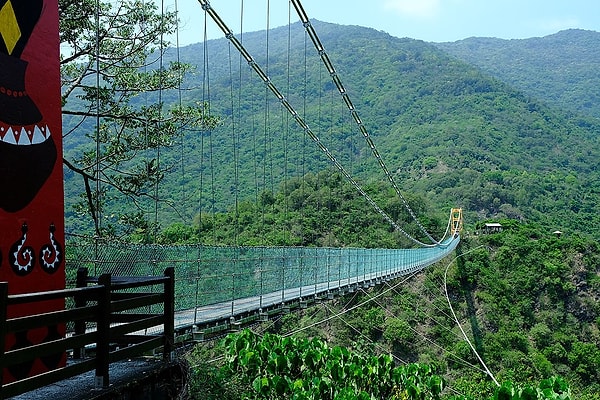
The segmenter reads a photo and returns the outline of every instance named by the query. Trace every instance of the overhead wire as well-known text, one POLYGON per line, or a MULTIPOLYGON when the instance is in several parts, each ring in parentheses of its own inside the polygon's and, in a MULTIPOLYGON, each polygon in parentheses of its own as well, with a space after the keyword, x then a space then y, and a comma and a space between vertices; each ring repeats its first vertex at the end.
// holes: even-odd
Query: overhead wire
POLYGON ((453 307, 451 303, 447 288, 447 274, 450 267, 458 258, 463 256, 482 247, 485 247, 485 245, 481 245, 469 250, 469 251, 460 254, 447 264, 444 275, 444 289, 447 301, 450 308, 452 314, 457 325, 461 331, 463 335, 465 340, 468 344, 485 370, 486 374, 492 379, 496 386, 500 387, 500 385, 479 354, 465 332, 456 315, 453 307))
MULTIPOLYGON (((388 292, 390 290, 386 290, 373 297, 366 300, 340 312, 335 315, 328 317, 314 323, 298 328, 291 332, 285 334, 282 336, 290 336, 297 333, 321 324, 330 320, 337 317, 338 314, 341 315, 345 314, 353 310, 363 306, 373 301, 377 298, 388 292)), ((414 273, 407 275, 394 286, 398 286, 404 283, 415 275, 414 273)))
MULTIPOLYGON (((359 336, 366 340, 371 344, 380 350, 386 351, 388 350, 378 343, 374 341, 368 336, 362 332, 362 331, 351 324, 340 315, 336 314, 337 318, 351 329, 360 335, 359 336)), ((409 364, 409 362, 402 359, 397 355, 393 353, 390 353, 391 357, 405 365, 409 364)), ((449 386, 445 386, 448 390, 457 395, 463 395, 459 391, 449 386)), ((330 310, 330 312, 335 313, 335 311, 329 307, 324 303, 322 303, 323 306, 330 310)), ((467 363, 466 366, 473 366, 467 363)))
MULTIPOLYGON (((463 338, 454 332, 443 324, 438 320, 432 316, 428 314, 427 318, 433 321, 437 325, 442 327, 442 328, 458 338, 463 338)), ((445 316, 450 319, 451 317, 446 311, 441 309, 435 304, 428 299, 423 296, 421 296, 427 303, 437 311, 445 316)), ((402 293, 401 293, 395 289, 392 289, 395 294, 402 297, 402 293)), ((389 282, 385 282, 383 285, 390 286, 389 282)), ((427 288, 425 290, 429 291, 427 288)))
MULTIPOLYGON (((178 66, 177 72, 178 74, 177 97, 178 105, 180 111, 183 107, 182 91, 183 75, 181 65, 180 38, 179 9, 178 0, 174 0, 174 4, 176 19, 175 39, 176 41, 176 58, 178 66)), ((180 136, 180 156, 181 178, 181 183, 180 187, 181 193, 181 204, 185 204, 185 209, 189 209, 188 201, 188 197, 186 180, 185 157, 185 135, 186 129, 181 129, 180 136)))
MULTIPOLYGON (((378 299, 389 292, 404 284, 410 279, 414 277, 416 273, 412 274, 408 275, 394 284, 374 295, 372 295, 362 289, 360 290, 367 295, 367 299, 350 307, 345 307, 345 305, 341 311, 336 311, 326 317, 306 325, 298 327, 282 334, 283 337, 289 337, 306 330, 321 325, 334 319, 338 319, 342 320, 342 316, 361 307, 373 302, 385 311, 393 316, 395 315, 381 304, 378 299)), ((459 356, 450 351, 445 349, 434 341, 413 329, 413 332, 427 342, 438 348, 444 352, 452 356, 461 363, 480 372, 486 372, 465 360, 459 356)))
MULTIPOLYGON (((333 308, 329 307, 326 303, 322 303, 321 305, 329 310, 333 314, 335 314, 338 319, 347 326, 359 335, 359 337, 363 338, 383 352, 387 352, 387 349, 377 342, 373 341, 369 336, 365 334, 359 329, 354 326, 337 313, 333 308)), ((391 353, 391 357, 405 365, 409 363, 395 354, 391 353)), ((357 291, 349 303, 356 297, 357 291)), ((345 307, 341 308, 344 309, 345 307)))
MULTIPOLYGON (((414 328, 409 324, 409 328, 415 335, 419 337, 424 341, 445 353, 450 355, 464 365, 477 370, 480 372, 486 372, 481 369, 457 355, 453 352, 444 348, 433 340, 422 334, 414 328)), ((378 307, 382 309, 390 316, 394 318, 398 318, 394 313, 390 311, 388 307, 384 305, 376 299, 372 300, 378 307)), ((370 296, 370 294, 362 289, 361 290, 365 295, 370 296)))

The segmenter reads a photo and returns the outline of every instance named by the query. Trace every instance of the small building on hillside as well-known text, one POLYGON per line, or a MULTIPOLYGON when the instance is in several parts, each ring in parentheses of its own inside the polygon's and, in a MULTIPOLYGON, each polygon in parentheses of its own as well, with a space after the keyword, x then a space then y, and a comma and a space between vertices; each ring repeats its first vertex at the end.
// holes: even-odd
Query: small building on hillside
POLYGON ((482 231, 486 234, 497 233, 502 231, 503 229, 502 225, 499 223, 486 223, 484 227, 484 231, 482 231))

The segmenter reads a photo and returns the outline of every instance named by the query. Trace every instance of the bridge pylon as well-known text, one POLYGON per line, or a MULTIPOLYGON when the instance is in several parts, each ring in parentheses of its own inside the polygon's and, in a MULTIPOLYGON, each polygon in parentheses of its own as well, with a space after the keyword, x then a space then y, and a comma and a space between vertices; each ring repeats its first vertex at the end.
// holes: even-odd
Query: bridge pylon
POLYGON ((457 234, 461 232, 463 228, 463 223, 462 208, 452 208, 451 211, 451 219, 452 233, 453 235, 457 234))

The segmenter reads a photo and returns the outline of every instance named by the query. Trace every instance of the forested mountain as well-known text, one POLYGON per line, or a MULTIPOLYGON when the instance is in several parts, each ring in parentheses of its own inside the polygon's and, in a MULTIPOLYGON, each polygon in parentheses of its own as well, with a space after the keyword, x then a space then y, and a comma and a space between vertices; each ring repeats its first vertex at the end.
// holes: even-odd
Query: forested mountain
MULTIPOLYGON (((403 191, 426 198, 439 217, 445 217, 450 207, 463 207, 468 225, 487 218, 505 217, 542 222, 551 230, 576 231, 598 236, 600 227, 600 178, 597 171, 600 124, 597 120, 552 107, 444 52, 436 45, 410 39, 400 39, 372 29, 315 22, 315 28, 379 151, 403 191)), ((223 38, 178 49, 180 60, 197 66, 196 73, 188 78, 182 91, 162 94, 166 102, 210 101, 212 113, 222 118, 222 127, 210 132, 185 132, 183 139, 174 141, 172 148, 161 150, 161 165, 168 170, 160 187, 161 198, 171 200, 158 208, 162 227, 174 222, 190 223, 199 212, 223 211, 239 200, 256 199, 265 192, 275 193, 284 180, 324 170, 330 163, 290 117, 285 114, 279 103, 247 64, 223 38)), ((338 92, 299 23, 269 31, 269 45, 265 45, 265 31, 243 34, 243 44, 320 139, 362 185, 386 180, 344 105, 338 92)), ((67 203, 78 197, 72 182, 66 180, 67 203)), ((117 215, 126 207, 117 201, 104 215, 117 215)), ((65 151, 81 151, 87 145, 79 143, 77 149, 71 147, 65 140, 65 151)), ((83 226, 69 213, 68 225, 83 226)), ((175 60, 175 49, 168 55, 175 60)))
POLYGON ((600 62, 600 32, 570 29, 546 37, 515 40, 506 40, 494 38, 482 38, 474 37, 454 42, 436 44, 436 46, 492 75, 531 96, 544 101, 554 107, 599 118, 600 114, 600 97, 595 89, 600 83, 600 77, 597 67, 600 62))

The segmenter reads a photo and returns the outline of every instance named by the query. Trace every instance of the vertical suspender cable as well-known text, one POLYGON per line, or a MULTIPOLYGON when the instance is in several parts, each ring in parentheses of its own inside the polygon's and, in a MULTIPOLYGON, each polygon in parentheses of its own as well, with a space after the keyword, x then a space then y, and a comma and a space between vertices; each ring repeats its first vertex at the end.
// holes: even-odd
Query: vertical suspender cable
MULTIPOLYGON (((201 163, 200 186, 200 225, 203 226, 203 215, 205 198, 204 193, 204 185, 205 187, 204 176, 205 170, 208 168, 210 179, 210 190, 211 196, 209 202, 208 213, 212 221, 211 227, 212 231, 212 242, 216 243, 215 205, 215 194, 214 181, 213 160, 212 137, 212 127, 205 131, 203 131, 201 137, 201 163), (205 137, 208 137, 208 145, 209 149, 208 160, 208 167, 206 167, 205 155, 206 151, 205 137)), ((205 11, 204 18, 203 51, 203 73, 202 92, 203 118, 208 118, 210 115, 210 101, 211 97, 210 88, 209 61, 208 34, 207 30, 208 22, 208 15, 207 8, 203 5, 203 10, 205 11)))
POLYGON ((97 274, 99 253, 99 240, 102 235, 101 231, 102 227, 100 202, 101 196, 100 169, 100 92, 100 8, 100 1, 96 0, 96 10, 95 18, 96 28, 95 49, 96 57, 95 61, 96 95, 96 108, 96 125, 95 140, 96 163, 95 168, 96 188, 95 186, 96 195, 94 207, 92 214, 95 226, 95 242, 94 240, 95 253, 94 257, 95 263, 95 269, 94 274, 97 274))
MULTIPOLYGON (((273 139, 271 131, 270 117, 271 117, 269 104, 268 91, 266 93, 267 112, 269 123, 267 127, 268 139, 267 137, 268 153, 268 162, 269 166, 268 170, 269 176, 269 187, 270 195, 273 196, 275 191, 274 184, 273 155, 273 139)), ((271 19, 270 10, 270 0, 267 0, 266 5, 267 9, 266 10, 266 70, 267 76, 269 76, 270 56, 270 17, 271 19)), ((275 206, 273 202, 271 205, 271 212, 273 212, 275 206)), ((275 225, 272 225, 272 230, 275 231, 275 225)))
MULTIPOLYGON (((231 122, 231 130, 234 171, 234 185, 233 189, 234 203, 234 245, 238 246, 239 216, 239 210, 238 187, 239 183, 238 170, 239 169, 238 162, 238 149, 236 125, 236 113, 234 97, 233 71, 231 49, 231 45, 229 42, 228 50, 229 70, 230 92, 231 122)), ((238 111, 239 113, 239 106, 238 111)))
MULTIPOLYGON (((209 137, 208 135, 209 143, 209 161, 210 183, 210 192, 211 196, 210 207, 210 214, 213 222, 212 226, 213 232, 213 243, 216 244, 217 242, 216 210, 215 189, 215 176, 213 154, 213 138, 212 131, 209 131, 209 137)), ((207 88, 207 93, 209 105, 211 96, 210 93, 210 84, 208 62, 208 52, 206 52, 206 66, 207 88)))
MULTIPOLYGON (((181 190, 180 196, 181 202, 184 206, 184 210, 188 211, 187 185, 185 177, 185 129, 180 132, 180 156, 181 178, 180 190, 181 190)), ((174 0, 175 13, 176 17, 176 29, 175 33, 176 41, 176 55, 177 63, 181 64, 180 45, 179 16, 178 0, 174 0)), ((182 108, 182 91, 183 73, 180 65, 178 65, 178 85, 177 89, 178 103, 179 110, 182 108)), ((188 220, 183 222, 189 222, 188 220)))
MULTIPOLYGON (((150 147, 149 132, 149 126, 151 115, 149 107, 148 108, 149 103, 148 99, 149 95, 148 91, 144 91, 143 96, 143 100, 146 114, 144 120, 144 156, 144 162, 147 169, 149 168, 150 147)), ((142 6, 145 13, 142 15, 141 30, 144 35, 146 32, 146 6, 145 0, 142 0, 142 6)), ((143 215, 146 223, 149 223, 149 217, 150 213, 149 209, 151 205, 144 203, 144 211, 143 215)), ((144 71, 144 75, 147 80, 148 64, 146 59, 143 67, 144 71)))
POLYGON ((234 96, 232 59, 231 50, 231 43, 228 43, 228 50, 229 74, 230 87, 231 127, 232 147, 233 153, 234 179, 233 192, 234 198, 234 216, 233 249, 235 253, 231 259, 232 269, 231 278, 232 276, 231 303, 231 318, 234 318, 235 304, 235 299, 238 297, 236 293, 236 275, 238 275, 239 253, 238 241, 239 225, 238 183, 238 160, 237 151, 236 128, 236 116, 234 96))
POLYGON ((299 0, 291 0, 301 21, 312 40, 314 46, 327 69, 332 79, 348 108, 360 130, 371 149, 372 153, 376 158, 381 168, 412 218, 418 226, 422 233, 435 244, 440 244, 440 242, 434 239, 420 222, 404 197, 374 144, 365 126, 359 116, 331 61, 324 48, 316 32, 312 26, 308 17, 299 0))
MULTIPOLYGON (((288 227, 289 210, 288 207, 289 203, 288 182, 289 177, 288 174, 288 140, 290 124, 289 123, 289 112, 288 114, 282 106, 281 110, 285 115, 285 126, 283 130, 284 167, 284 175, 283 173, 284 181, 284 228, 284 238, 287 245, 290 245, 290 233, 288 227)), ((290 79, 291 33, 291 7, 288 2, 288 32, 287 55, 287 82, 286 95, 289 99, 290 93, 290 79)))
MULTIPOLYGON (((231 260, 232 266, 232 287, 231 310, 231 318, 233 318, 235 309, 235 298, 237 298, 236 287, 236 276, 240 277, 238 273, 239 257, 240 253, 238 245, 239 228, 239 224, 238 181, 238 163, 236 121, 236 111, 234 97, 233 68, 232 63, 231 44, 229 41, 228 46, 229 80, 230 84, 231 130, 233 157, 234 177, 233 193, 234 197, 234 223, 233 244, 235 253, 231 260)), ((239 112, 239 106, 237 111, 239 112)))
POLYGON ((413 237, 395 222, 364 190, 355 180, 313 131, 278 89, 271 81, 268 76, 256 62, 253 58, 232 33, 228 27, 210 5, 207 0, 198 0, 202 6, 216 23, 223 32, 228 40, 233 43, 246 60, 251 68, 252 68, 285 108, 294 118, 297 123, 318 147, 344 176, 352 185, 378 213, 398 231, 415 243, 421 246, 428 247, 432 247, 440 244, 426 244, 413 237))
MULTIPOLYGON (((207 118, 210 114, 210 97, 207 93, 209 85, 208 84, 208 62, 207 29, 207 14, 205 9, 204 11, 203 43, 202 90, 202 119, 207 118)), ((204 185, 205 163, 205 150, 204 139, 207 131, 202 131, 200 137, 200 166, 199 211, 199 219, 198 223, 201 230, 204 229, 203 217, 204 205, 204 185)), ((194 323, 196 323, 198 302, 199 288, 201 276, 201 272, 200 270, 202 265, 201 258, 202 254, 200 245, 197 256, 197 270, 195 298, 196 309, 194 315, 194 323)))
POLYGON ((100 181, 100 112, 100 10, 99 0, 96 0, 96 39, 95 44, 96 56, 95 65, 96 69, 95 74, 96 82, 96 111, 96 169, 95 173, 96 177, 96 202, 95 206, 96 208, 95 212, 96 216, 96 234, 101 237, 100 193, 101 186, 100 181))
MULTIPOLYGON (((265 86, 264 100, 263 131, 263 155, 262 159, 263 165, 262 164, 263 172, 263 183, 262 188, 263 192, 263 196, 261 196, 261 229, 263 236, 263 245, 266 241, 266 233, 265 210, 266 206, 264 202, 265 200, 264 193, 267 193, 267 168, 269 133, 269 107, 268 88, 265 86)), ((268 40, 269 30, 268 11, 267 13, 266 30, 266 61, 265 66, 267 75, 268 77, 269 65, 268 40)), ((267 1, 267 9, 268 7, 268 0, 267 1)))
MULTIPOLYGON (((305 285, 305 279, 310 279, 309 271, 305 271, 307 264, 305 261, 305 247, 307 244, 306 231, 305 227, 306 223, 304 211, 305 209, 304 205, 305 201, 306 179, 305 160, 306 162, 306 132, 302 132, 302 141, 299 141, 301 148, 299 152, 298 161, 299 165, 297 170, 300 175, 299 183, 300 187, 300 198, 303 203, 299 205, 300 209, 300 243, 302 247, 301 249, 300 262, 300 291, 299 296, 301 302, 303 299, 302 289, 305 285)), ((306 43, 306 33, 304 33, 303 66, 302 100, 302 117, 306 120, 307 92, 307 76, 306 43)))
POLYGON ((158 104, 159 108, 157 125, 158 131, 156 135, 156 175, 154 185, 154 228, 153 242, 156 243, 158 238, 159 189, 159 181, 158 177, 160 173, 161 163, 161 148, 163 108, 163 77, 164 73, 163 69, 164 47, 164 34, 162 25, 164 25, 164 0, 161 0, 161 25, 160 44, 159 49, 160 53, 159 60, 159 81, 158 104))
MULTIPOLYGON (((303 65, 303 71, 304 75, 303 84, 303 105, 302 118, 306 121, 307 97, 307 34, 305 31, 304 36, 303 65)), ((302 138, 302 157, 301 161, 302 179, 302 198, 304 201, 304 192, 306 181, 306 149, 307 135, 306 131, 303 131, 302 138)), ((304 206, 302 206, 301 211, 302 222, 305 223, 304 216, 304 206)), ((303 237, 302 241, 304 246, 306 245, 304 235, 305 233, 303 229, 302 233, 303 237)))
MULTIPOLYGON (((207 31, 207 14, 204 10, 204 21, 203 44, 202 88, 202 116, 203 118, 207 117, 207 109, 210 103, 207 103, 206 89, 207 73, 207 31)), ((204 182, 205 164, 204 160, 205 156, 204 145, 204 140, 206 132, 202 130, 200 137, 200 171, 199 194, 199 227, 203 230, 204 192, 204 182)))
MULTIPOLYGON (((254 179, 255 199, 255 203, 256 207, 259 207, 259 194, 260 188, 258 167, 259 169, 258 160, 258 149, 256 123, 256 113, 255 102, 251 100, 251 104, 250 108, 252 117, 251 128, 252 132, 253 150, 253 157, 254 179)), ((251 73, 248 79, 252 80, 253 75, 251 73)), ((242 8, 243 6, 243 0, 242 2, 242 8)), ((254 87, 251 84, 250 87, 254 87)), ((251 97, 254 98, 254 96, 251 97)))
MULTIPOLYGON (((320 93, 323 98, 324 107, 323 118, 323 135, 328 133, 331 140, 333 130, 331 107, 332 101, 327 102, 327 90, 324 86, 321 80, 320 84, 323 88, 320 93), (330 121, 327 121, 328 117, 330 121)), ((335 178, 336 171, 326 177, 327 192, 327 205, 328 219, 333 220, 334 211, 333 208, 333 198, 332 194, 335 183, 335 178)), ((332 240, 335 239, 333 232, 329 232, 327 236, 327 241, 325 245, 330 248, 336 246, 332 240)), ((332 250, 328 248, 327 252, 327 256, 328 272, 331 266, 330 259, 330 254, 332 250)), ((328 280, 332 277, 329 275, 328 280)))

